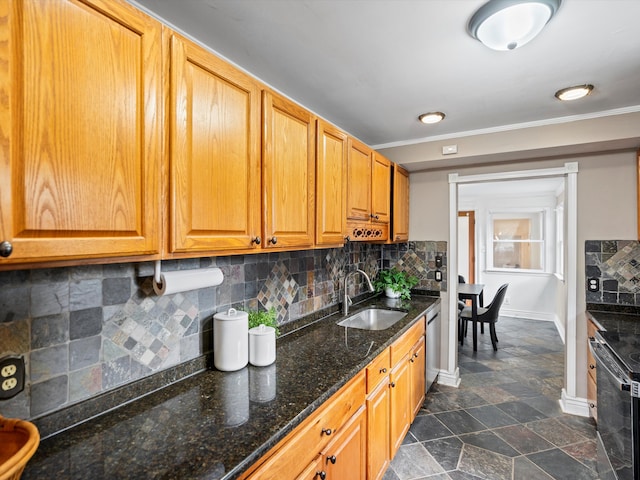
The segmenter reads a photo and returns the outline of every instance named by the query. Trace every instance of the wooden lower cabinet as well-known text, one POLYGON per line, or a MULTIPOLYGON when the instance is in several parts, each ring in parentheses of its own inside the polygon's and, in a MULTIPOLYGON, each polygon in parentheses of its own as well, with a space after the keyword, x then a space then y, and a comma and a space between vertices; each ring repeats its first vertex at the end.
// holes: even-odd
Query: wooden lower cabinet
POLYGON ((382 479, 391 461, 390 434, 390 405, 389 356, 388 349, 367 367, 367 380, 372 376, 378 379, 378 383, 371 386, 366 400, 367 416, 367 480, 374 480, 382 479), (375 372, 370 376, 370 370, 375 372))
POLYGON ((336 436, 323 452, 322 456, 323 460, 323 466, 327 480, 366 480, 366 466, 367 458, 366 451, 367 443, 366 439, 367 427, 366 408, 363 405, 336 436))
MULTIPOLYGON (((596 362, 587 343, 587 397, 590 414, 597 423, 597 389, 596 362)), ((598 329, 596 325, 588 318, 587 327, 588 340, 594 337, 595 333, 598 329)))
POLYGON ((425 371, 426 365, 425 360, 426 350, 425 337, 421 336, 417 343, 412 350, 410 357, 411 397, 411 402, 412 420, 416 417, 424 402, 425 396, 425 371))
MULTIPOLYGON (((344 439, 348 429, 352 424, 350 420, 360 414, 365 401, 365 375, 363 370, 351 380, 283 440, 252 473, 242 478, 248 478, 252 480, 282 480, 304 478, 310 477, 299 477, 304 473, 308 473, 307 469, 311 463, 316 461, 317 455, 322 454, 331 445, 335 445, 336 439, 344 439)), ((350 477, 356 479, 360 477, 350 477)))
POLYGON ((390 377, 391 384, 390 405, 391 412, 390 416, 391 444, 391 458, 393 458, 401 445, 404 438, 409 429, 411 421, 411 406, 410 397, 411 393, 410 382, 409 357, 406 356, 392 369, 390 377))
POLYGON ((291 433, 240 479, 247 480, 381 480, 401 444, 424 399, 425 381, 425 320, 423 316, 399 339, 386 349, 364 369, 291 433))

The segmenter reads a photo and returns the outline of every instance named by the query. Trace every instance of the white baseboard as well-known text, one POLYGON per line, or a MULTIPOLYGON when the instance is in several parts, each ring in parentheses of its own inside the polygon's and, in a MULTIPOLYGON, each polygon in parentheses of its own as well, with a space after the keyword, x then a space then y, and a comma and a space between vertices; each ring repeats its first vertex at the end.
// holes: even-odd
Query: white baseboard
POLYGON ((461 380, 459 369, 460 368, 456 367, 455 371, 452 373, 442 370, 440 370, 438 377, 438 384, 455 387, 458 388, 460 384, 461 380))
POLYGON ((510 317, 536 320, 547 321, 554 321, 556 316, 554 312, 539 312, 510 309, 503 305, 500 310, 500 315, 510 317))
POLYGON ((590 417, 590 412, 587 398, 573 397, 569 397, 566 393, 564 387, 562 391, 562 396, 559 401, 562 411, 566 413, 586 417, 590 417))
POLYGON ((565 333, 566 335, 564 323, 562 324, 558 315, 554 315, 554 323, 564 345, 565 343, 566 345, 565 338, 565 333))

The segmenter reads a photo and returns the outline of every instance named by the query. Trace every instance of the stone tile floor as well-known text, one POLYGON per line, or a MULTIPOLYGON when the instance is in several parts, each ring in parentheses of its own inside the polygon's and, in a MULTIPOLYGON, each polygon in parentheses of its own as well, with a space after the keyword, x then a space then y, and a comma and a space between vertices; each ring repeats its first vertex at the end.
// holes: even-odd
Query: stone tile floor
POLYGON ((496 326, 499 343, 497 352, 493 351, 488 332, 478 335, 478 351, 473 353, 470 331, 463 347, 459 347, 458 359, 461 375, 460 388, 434 385, 383 480, 472 480, 477 479, 504 480, 597 479, 596 459, 595 423, 589 418, 563 414, 558 402, 563 384, 564 348, 554 324, 549 322, 501 317, 496 326))

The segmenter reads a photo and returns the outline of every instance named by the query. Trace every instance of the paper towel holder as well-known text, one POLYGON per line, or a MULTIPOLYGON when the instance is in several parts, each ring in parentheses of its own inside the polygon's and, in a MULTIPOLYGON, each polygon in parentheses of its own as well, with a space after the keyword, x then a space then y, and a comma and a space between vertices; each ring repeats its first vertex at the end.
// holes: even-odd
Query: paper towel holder
POLYGON ((161 295, 175 293, 218 285, 222 283, 224 276, 220 268, 211 268, 184 270, 166 272, 162 272, 161 261, 157 259, 154 263, 153 288, 157 295, 161 295))

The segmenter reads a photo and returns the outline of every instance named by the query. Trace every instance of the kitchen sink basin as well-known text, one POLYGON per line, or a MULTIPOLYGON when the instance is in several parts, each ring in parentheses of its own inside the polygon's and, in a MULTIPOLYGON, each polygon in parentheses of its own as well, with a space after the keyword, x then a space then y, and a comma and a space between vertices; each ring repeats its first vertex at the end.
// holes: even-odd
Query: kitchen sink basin
POLYGON ((351 315, 345 319, 337 323, 338 325, 346 327, 368 330, 383 330, 390 327, 407 315, 405 312, 375 308, 368 308, 351 315))

